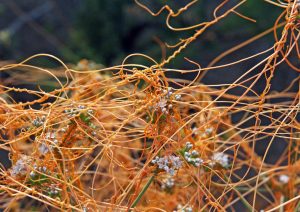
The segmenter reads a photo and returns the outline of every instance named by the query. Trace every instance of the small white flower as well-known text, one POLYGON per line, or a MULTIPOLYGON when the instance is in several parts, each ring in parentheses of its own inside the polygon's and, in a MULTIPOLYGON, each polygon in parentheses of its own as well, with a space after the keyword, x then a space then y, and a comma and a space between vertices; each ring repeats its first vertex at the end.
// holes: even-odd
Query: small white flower
POLYGON ((168 91, 166 97, 169 98, 171 98, 169 97, 173 94, 173 90, 175 90, 171 87, 168 87, 168 91))
POLYGON ((178 204, 177 209, 181 209, 182 207, 182 205, 180 204, 178 204))
POLYGON ((44 165, 42 168, 43 173, 44 172, 48 171, 47 170, 47 169, 44 165))
POLYGON ((167 100, 163 99, 162 99, 157 103, 157 107, 160 107, 161 109, 161 110, 166 107, 167 103, 167 100))
POLYGON ((47 132, 45 137, 46 139, 50 139, 51 133, 49 132, 47 132))
POLYGON ((209 163, 213 166, 215 162, 219 163, 221 166, 226 167, 229 165, 229 159, 228 155, 221 152, 217 152, 215 153, 214 153, 211 159, 212 159, 212 163, 209 163))
POLYGON ((196 158, 194 162, 195 166, 198 167, 203 163, 203 160, 199 158, 196 158))
POLYGON ((185 148, 184 151, 184 157, 186 161, 190 164, 191 164, 196 167, 199 167, 203 162, 203 160, 202 159, 197 156, 199 156, 199 152, 196 150, 195 149, 190 152, 188 152, 192 149, 193 145, 189 142, 186 142, 185 148))
POLYGON ((150 162, 154 164, 158 162, 159 158, 157 155, 156 157, 150 162))
POLYGON ((193 149, 193 144, 189 143, 191 142, 186 142, 186 143, 185 147, 187 151, 191 149, 192 147, 193 149))
POLYGON ((56 138, 55 132, 54 134, 53 132, 50 136, 51 140, 52 139, 56 138))
POLYGON ((205 130, 206 135, 207 134, 211 134, 213 132, 214 128, 212 127, 208 128, 205 130))
POLYGON ((177 208, 178 209, 173 212, 193 212, 193 210, 191 206, 188 206, 184 207, 180 204, 178 204, 177 208))
POLYGON ((62 190, 54 184, 51 184, 48 188, 49 193, 52 195, 58 195, 59 194, 59 190, 60 191, 62 190))
POLYGON ((56 136, 54 132, 47 132, 45 138, 48 139, 52 139, 56 138, 56 136))
POLYGON ((177 169, 181 168, 182 164, 182 162, 179 157, 173 156, 169 156, 170 159, 172 163, 174 168, 177 169))
POLYGON ((184 211, 188 212, 192 212, 193 211, 192 207, 188 207, 184 209, 186 210, 184 211))
POLYGON ((164 180, 162 185, 161 186, 162 189, 164 189, 168 188, 169 189, 173 187, 175 183, 174 184, 175 180, 171 177, 168 177, 168 178, 164 180))
POLYGON ((198 156, 199 154, 197 150, 193 150, 191 153, 192 156, 198 156))
POLYGON ((192 129, 192 133, 195 135, 199 134, 198 133, 198 128, 197 127, 193 127, 192 129))
POLYGON ((184 152, 184 155, 186 159, 190 157, 191 156, 189 152, 184 152))
POLYGON ((166 172, 172 176, 174 176, 175 172, 176 171, 172 168, 171 168, 166 172))
POLYGON ((169 166, 168 165, 169 162, 166 156, 162 158, 160 158, 156 161, 158 162, 156 162, 159 167, 159 169, 166 169, 164 168, 169 166))
POLYGON ((43 155, 47 154, 49 151, 49 149, 46 144, 44 144, 44 143, 40 145, 38 149, 39 149, 39 152, 43 155))
POLYGON ((181 98, 181 95, 180 94, 176 94, 175 97, 175 98, 178 102, 181 98))
POLYGON ((27 172, 27 166, 28 166, 27 164, 29 161, 28 157, 23 155, 14 165, 10 171, 11 176, 16 177, 14 176, 21 175, 25 175, 27 172))
POLYGON ((40 117, 36 117, 32 122, 32 123, 35 127, 39 127, 43 125, 46 119, 45 115, 44 117, 43 115, 40 119, 40 117))
POLYGON ((289 177, 289 176, 283 174, 279 176, 279 181, 284 184, 287 184, 290 178, 289 177))
POLYGON ((167 156, 161 157, 161 158, 157 156, 156 158, 151 161, 153 164, 157 164, 159 169, 165 170, 166 172, 172 176, 175 174, 175 170, 177 170, 182 166, 182 162, 179 157, 174 156, 170 155, 172 156, 167 156))
POLYGON ((35 172, 33 171, 30 172, 30 177, 33 178, 36 176, 35 172))

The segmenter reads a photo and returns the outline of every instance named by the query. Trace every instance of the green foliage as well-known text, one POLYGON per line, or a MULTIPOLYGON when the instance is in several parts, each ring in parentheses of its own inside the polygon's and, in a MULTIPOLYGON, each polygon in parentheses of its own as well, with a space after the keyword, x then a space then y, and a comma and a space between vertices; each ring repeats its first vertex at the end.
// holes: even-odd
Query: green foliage
POLYGON ((42 184, 50 182, 48 177, 47 176, 43 174, 35 173, 35 175, 34 176, 29 178, 28 183, 28 184, 33 185, 42 185, 42 184))

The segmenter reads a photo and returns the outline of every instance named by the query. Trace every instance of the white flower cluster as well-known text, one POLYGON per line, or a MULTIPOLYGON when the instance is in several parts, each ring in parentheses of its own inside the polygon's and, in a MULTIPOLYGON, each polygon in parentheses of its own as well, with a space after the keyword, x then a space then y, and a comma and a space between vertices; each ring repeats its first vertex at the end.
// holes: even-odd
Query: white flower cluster
MULTIPOLYGON (((43 143, 39 146, 38 150, 39 148, 39 152, 43 155, 47 154, 53 146, 51 145, 48 146, 47 144, 43 143)), ((46 140, 50 140, 54 142, 56 145, 58 142, 58 140, 56 138, 56 134, 53 132, 47 132, 45 138, 46 140)))
POLYGON ((40 153, 43 155, 47 154, 49 152, 49 148, 46 144, 42 143, 39 147, 40 148, 38 148, 40 153))
POLYGON ((218 163, 223 167, 225 168, 226 167, 229 165, 229 159, 228 155, 221 152, 217 152, 213 154, 211 160, 212 160, 209 164, 210 166, 214 166, 217 162, 218 163))
POLYGON ((159 169, 165 170, 169 175, 173 176, 175 174, 175 170, 177 170, 181 168, 182 164, 182 162, 179 157, 171 155, 169 156, 160 157, 156 156, 152 161, 152 163, 157 165, 159 169))
POLYGON ((290 176, 286 175, 283 174, 279 176, 279 181, 284 184, 287 184, 288 183, 290 178, 288 177, 290 176))
POLYGON ((193 148, 193 144, 189 143, 191 142, 186 142, 185 148, 184 151, 184 157, 188 163, 193 165, 197 167, 199 167, 203 162, 203 160, 197 156, 199 156, 199 154, 197 150, 195 150, 189 151, 193 148))
POLYGON ((162 185, 161 186, 161 187, 164 191, 166 189, 170 189, 174 186, 175 182, 174 178, 170 177, 169 177, 164 180, 162 185))
POLYGON ((206 129, 205 132, 205 133, 209 135, 213 132, 214 128, 212 127, 210 127, 206 129))
MULTIPOLYGON (((67 115, 67 116, 71 118, 72 117, 74 117, 79 114, 79 110, 77 109, 71 108, 69 109, 65 109, 64 111, 67 115)), ((79 107, 81 107, 83 106, 78 106, 78 108, 82 109, 79 107)))
POLYGON ((167 108, 170 108, 171 110, 172 106, 171 104, 167 106, 167 100, 165 99, 160 99, 160 100, 156 105, 156 109, 160 108, 160 110, 164 113, 168 114, 167 108))
POLYGON ((185 207, 180 204, 178 204, 177 209, 177 210, 172 211, 175 212, 193 212, 193 208, 191 206, 187 206, 185 207))
MULTIPOLYGON (((167 90, 163 90, 163 94, 165 95, 165 98, 170 99, 170 98, 173 94, 174 90, 172 87, 168 87, 167 90)), ((180 94, 176 94, 175 96, 175 100, 179 101, 181 99, 181 95, 180 94)))
MULTIPOLYGON (((55 132, 47 132, 45 138, 45 139, 49 139, 47 140, 51 139, 55 139, 56 137, 56 136, 55 132)), ((55 143, 57 143, 57 140, 54 140, 55 143)))
POLYGON ((47 189, 49 193, 49 195, 53 196, 57 196, 61 190, 60 188, 53 184, 51 184, 50 187, 47 188, 47 189))
POLYGON ((38 167, 35 163, 33 167, 34 169, 34 170, 30 172, 29 176, 33 179, 37 177, 39 174, 39 173, 35 171, 38 171, 42 173, 49 174, 50 174, 50 170, 48 170, 46 166, 40 166, 38 167))
MULTIPOLYGON (((168 114, 168 109, 172 109, 173 105, 170 103, 171 104, 167 104, 170 99, 173 94, 174 90, 172 87, 168 87, 167 89, 163 90, 163 96, 164 94, 163 98, 161 98, 159 102, 156 104, 155 109, 157 109, 159 108, 163 113, 168 114)), ((179 101, 181 99, 181 95, 179 94, 177 94, 174 96, 175 100, 179 101)))
MULTIPOLYGON (((82 111, 80 110, 85 110, 86 108, 87 107, 83 105, 79 105, 77 108, 73 108, 67 109, 64 110, 64 113, 66 113, 68 117, 74 117, 80 113, 82 111)), ((90 110, 87 110, 88 114, 92 114, 94 111, 92 109, 88 109, 90 110)))
POLYGON ((27 156, 23 155, 12 167, 10 171, 11 176, 16 177, 18 175, 25 175, 27 172, 28 168, 28 164, 30 161, 30 160, 27 156))
POLYGON ((165 96, 165 98, 169 99, 172 95, 174 91, 175 90, 171 87, 168 87, 166 91, 164 88, 163 93, 165 96))
MULTIPOLYGON (((213 133, 214 129, 213 127, 208 127, 210 128, 206 128, 204 132, 200 133, 200 137, 204 138, 209 136, 213 133)), ((193 127, 192 130, 193 135, 199 135, 199 131, 197 127, 193 127)))
POLYGON ((46 116, 41 116, 43 117, 36 117, 32 122, 32 123, 35 127, 39 127, 43 125, 46 119, 46 116))
POLYGON ((34 169, 44 173, 48 172, 47 171, 47 167, 45 166, 39 167, 38 168, 35 164, 34 169))

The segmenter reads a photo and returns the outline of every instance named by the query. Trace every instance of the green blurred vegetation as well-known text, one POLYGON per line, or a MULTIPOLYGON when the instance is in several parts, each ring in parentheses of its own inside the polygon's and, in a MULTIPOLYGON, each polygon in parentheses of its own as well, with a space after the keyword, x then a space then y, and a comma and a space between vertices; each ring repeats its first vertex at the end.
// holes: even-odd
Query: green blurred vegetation
MULTIPOLYGON (((62 49, 64 57, 71 62, 76 62, 82 58, 86 58, 105 65, 119 64, 126 55, 137 52, 146 54, 152 57, 158 61, 161 61, 162 57, 161 49, 157 41, 158 39, 169 44, 174 44, 178 42, 180 38, 184 38, 193 34, 194 30, 186 32, 174 32, 167 28, 165 24, 165 19, 167 15, 166 11, 162 13, 159 17, 153 17, 140 7, 136 5, 134 1, 128 1, 120 0, 108 1, 86 0, 77 15, 74 26, 70 34, 68 49, 62 49)), ((190 46, 184 52, 184 56, 197 59, 203 57, 207 57, 207 52, 209 48, 209 55, 214 55, 225 47, 227 48, 243 41, 272 26, 282 10, 274 6, 260 0, 250 0, 236 10, 244 15, 257 20, 256 24, 243 19, 232 13, 211 29, 200 38, 201 45, 194 44, 190 46)), ((171 20, 171 24, 177 27, 188 26, 213 19, 213 11, 216 6, 222 2, 216 1, 203 0, 196 3, 186 12, 175 19, 171 20)), ((153 1, 144 3, 155 12, 164 4, 169 4, 174 11, 183 6, 190 1, 153 1)), ((139 63, 144 60, 141 58, 134 58, 133 62, 139 63)), ((171 53, 170 48, 166 52, 171 53)), ((176 61, 172 65, 178 65, 176 61)), ((232 5, 228 4, 227 9, 232 5)))

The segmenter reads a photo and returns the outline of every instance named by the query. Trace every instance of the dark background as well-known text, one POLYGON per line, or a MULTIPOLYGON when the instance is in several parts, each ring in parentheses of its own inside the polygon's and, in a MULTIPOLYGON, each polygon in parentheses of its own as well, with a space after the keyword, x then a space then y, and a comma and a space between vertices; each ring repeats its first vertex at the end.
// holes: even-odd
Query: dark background
MULTIPOLYGON (((20 60, 37 53, 49 53, 60 57, 65 61, 76 63, 79 59, 86 58, 107 66, 119 64, 126 55, 137 52, 146 54, 154 58, 158 61, 161 60, 161 49, 158 44, 157 39, 170 44, 175 44, 179 38, 184 38, 193 34, 193 30, 186 32, 175 32, 168 29, 165 25, 165 19, 168 12, 164 12, 158 17, 153 17, 140 7, 132 0, 46 0, 42 1, 32 0, 1 0, 0 5, 0 60, 20 60)), ((198 62, 204 66, 221 52, 271 27, 282 10, 261 0, 250 0, 240 7, 238 11, 245 15, 257 20, 257 24, 242 19, 233 13, 215 26, 211 28, 185 51, 183 55, 198 62)), ((176 27, 192 25, 213 19, 213 10, 222 0, 201 0, 180 16, 171 22, 176 27)), ((154 0, 156 1, 141 1, 156 12, 163 4, 168 4, 175 11, 190 1, 185 0, 176 1, 154 0)), ((267 37, 257 44, 248 47, 238 54, 241 57, 253 54, 271 45, 273 41, 272 36, 267 37)), ((237 2, 232 0, 227 3, 221 12, 231 7, 237 2)), ((184 65, 178 60, 177 68, 184 65)), ((236 60, 237 55, 233 55, 236 60)))

